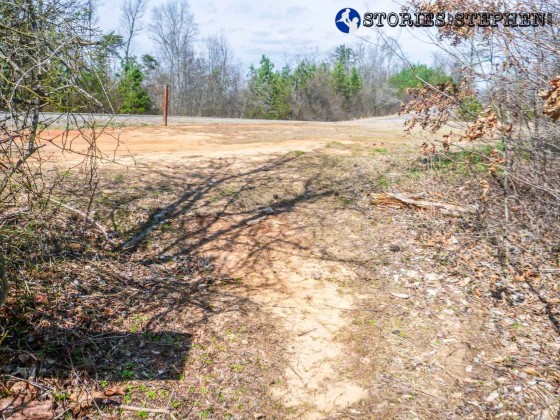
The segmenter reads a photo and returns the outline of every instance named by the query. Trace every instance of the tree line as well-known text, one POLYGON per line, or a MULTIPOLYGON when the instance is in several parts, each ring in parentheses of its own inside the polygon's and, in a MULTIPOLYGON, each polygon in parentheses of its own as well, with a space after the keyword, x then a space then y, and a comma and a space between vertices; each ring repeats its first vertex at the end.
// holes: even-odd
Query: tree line
MULTIPOLYGON (((88 0, 74 3, 70 9, 85 22, 81 27, 92 45, 82 45, 88 56, 76 63, 79 68, 81 93, 87 93, 88 100, 84 102, 84 95, 60 95, 66 91, 65 75, 73 72, 53 62, 49 69, 50 74, 60 73, 61 77, 48 78, 56 94, 40 106, 41 110, 66 113, 92 112, 130 114, 161 114, 164 84, 170 86, 170 115, 334 121, 389 114, 398 111, 401 101, 406 98, 406 88, 417 86, 419 79, 435 82, 449 77, 441 65, 434 68, 423 65, 408 67, 395 59, 396 40, 384 40, 380 46, 360 44, 351 46, 340 45, 328 54, 320 54, 317 49, 301 52, 279 66, 264 54, 260 62, 245 69, 236 58, 234 51, 223 34, 200 38, 194 16, 187 0, 168 0, 153 7, 148 15, 147 0, 125 0, 120 9, 121 20, 119 32, 103 33, 95 24, 95 1, 88 0), (139 43, 138 36, 144 32, 152 39, 154 53, 137 56, 134 52, 139 43)), ((4 60, 4 80, 10 80, 10 62, 4 60)), ((13 1, 5 10, 18 10, 20 1, 13 1)), ((29 6, 42 13, 40 3, 29 6)), ((77 49, 68 53, 77 56, 77 49)))
POLYGON ((126 114, 161 113, 163 85, 170 84, 170 115, 335 121, 397 112, 403 93, 402 80, 397 77, 403 70, 402 65, 395 62, 392 48, 359 45, 352 47, 343 44, 322 58, 317 51, 303 52, 278 68, 266 54, 246 71, 235 57, 234 51, 224 35, 216 35, 200 40, 194 16, 186 0, 169 0, 154 7, 151 11, 151 17, 147 16, 147 0, 126 0, 121 9, 121 28, 120 32, 103 35, 104 47, 96 57, 95 69, 102 70, 101 74, 92 75, 88 91, 100 100, 102 112, 114 112, 126 114), (153 42, 155 54, 132 55, 137 36, 145 31, 153 42))

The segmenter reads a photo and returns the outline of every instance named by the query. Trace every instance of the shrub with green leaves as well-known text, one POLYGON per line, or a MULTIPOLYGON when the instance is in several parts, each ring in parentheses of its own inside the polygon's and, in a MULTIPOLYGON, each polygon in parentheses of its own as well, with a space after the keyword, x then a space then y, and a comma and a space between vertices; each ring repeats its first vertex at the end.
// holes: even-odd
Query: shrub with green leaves
POLYGON ((417 64, 405 68, 391 77, 389 80, 391 85, 396 88, 399 94, 404 94, 408 88, 419 88, 427 84, 434 86, 440 85, 446 83, 452 82, 452 78, 442 69, 434 69, 424 64, 417 64))

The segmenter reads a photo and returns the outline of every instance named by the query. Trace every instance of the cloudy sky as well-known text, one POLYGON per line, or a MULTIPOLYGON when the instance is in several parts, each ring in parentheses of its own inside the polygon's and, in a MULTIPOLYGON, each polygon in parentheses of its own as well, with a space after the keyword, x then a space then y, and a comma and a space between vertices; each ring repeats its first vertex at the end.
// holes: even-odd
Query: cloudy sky
MULTIPOLYGON (((325 54, 338 45, 345 43, 350 45, 365 42, 351 34, 345 34, 337 30, 335 23, 335 16, 340 9, 348 7, 354 8, 361 14, 368 12, 388 12, 400 10, 399 0, 284 0, 280 2, 275 0, 188 0, 198 28, 200 39, 215 34, 223 33, 235 51, 236 57, 246 66, 259 62, 261 56, 265 54, 272 58, 275 63, 280 66, 290 58, 306 50, 318 48, 320 53, 325 54)), ((397 38, 410 61, 430 64, 432 60, 432 51, 436 51, 435 47, 422 41, 427 39, 425 29, 396 30, 386 27, 382 29, 385 35, 397 38)), ((100 26, 105 30, 119 31, 119 7, 122 0, 99 0, 98 17, 100 26)), ((134 44, 134 54, 154 53, 154 49, 146 30, 142 35, 136 38, 134 44)), ((375 29, 361 27, 356 34, 375 41, 376 35, 375 29)), ((161 0, 149 0, 148 12, 143 20, 147 23, 151 18, 151 10, 159 4, 161 0)))

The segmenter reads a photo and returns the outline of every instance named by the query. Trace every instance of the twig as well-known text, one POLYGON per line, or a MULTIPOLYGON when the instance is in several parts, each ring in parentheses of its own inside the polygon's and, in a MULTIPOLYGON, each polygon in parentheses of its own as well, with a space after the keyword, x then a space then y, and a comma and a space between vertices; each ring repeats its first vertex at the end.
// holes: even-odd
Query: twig
POLYGON ((156 413, 171 415, 173 414, 167 409, 149 408, 148 408, 126 405, 122 405, 118 407, 121 408, 125 410, 141 412, 156 413))
POLYGON ((85 213, 81 211, 49 197, 48 200, 55 204, 60 206, 81 216, 87 221, 91 221, 103 234, 104 235, 106 240, 109 240, 109 237, 104 227, 90 216, 89 216, 85 213))
POLYGON ((42 146, 34 147, 30 148, 25 155, 21 157, 11 169, 5 174, 3 179, 0 185, 0 195, 7 186, 11 178, 19 169, 36 151, 45 146, 46 145, 40 145, 42 146))
MULTIPOLYGON (((169 397, 167 406, 168 405, 169 406, 170 405, 172 400, 175 393, 175 391, 174 389, 169 397)), ((176 418, 173 413, 169 412, 169 416, 170 416, 172 420, 176 420, 176 418)))
POLYGON ((74 375, 78 381, 82 383, 84 388, 83 387, 84 390, 92 401, 99 415, 100 414, 102 413, 101 409, 98 405, 95 398, 94 398, 89 389, 84 382, 76 372, 74 372, 74 375))
POLYGON ((327 304, 326 303, 326 307, 318 308, 323 310, 328 309, 334 309, 344 311, 356 311, 356 309, 354 308, 345 308, 337 307, 327 304))
POLYGON ((0 378, 10 378, 16 381, 22 381, 34 387, 41 389, 45 391, 50 391, 54 388, 44 386, 22 378, 8 374, 2 374, 1 373, 0 378))
POLYGON ((6 269, 5 266, 4 257, 2 253, 0 251, 0 282, 1 286, 0 295, 0 308, 2 307, 7 299, 8 295, 9 287, 9 283, 7 279, 6 269))
POLYGON ((421 390, 412 386, 411 385, 404 382, 398 380, 394 378, 389 378, 389 380, 394 381, 408 387, 413 390, 415 391, 426 395, 440 400, 443 401, 447 401, 446 399, 429 393, 421 390))
POLYGON ((289 367, 296 375, 301 380, 304 385, 306 385, 304 380, 303 379, 295 370, 292 366, 289 366, 289 367))
POLYGON ((310 333, 318 329, 316 328, 312 328, 314 329, 311 329, 302 333, 298 334, 298 337, 300 337, 310 333))

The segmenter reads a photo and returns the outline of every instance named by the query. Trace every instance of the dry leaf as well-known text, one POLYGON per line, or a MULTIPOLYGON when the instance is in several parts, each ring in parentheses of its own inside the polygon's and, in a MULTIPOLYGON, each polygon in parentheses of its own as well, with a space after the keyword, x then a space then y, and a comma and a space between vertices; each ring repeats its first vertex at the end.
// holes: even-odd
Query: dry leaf
POLYGON ((481 200, 485 202, 488 201, 488 196, 490 189, 490 185, 488 181, 487 180, 483 180, 479 182, 482 189, 481 200))
POLYGON ((25 406, 22 411, 14 414, 9 418, 12 420, 50 420, 54 418, 54 409, 52 401, 33 401, 25 406))
POLYGON ((105 389, 104 395, 108 397, 114 396, 117 395, 125 395, 126 391, 121 387, 113 387, 106 390, 105 389))
POLYGON ((531 375, 538 376, 540 375, 538 371, 532 367, 526 367, 521 369, 523 370, 522 371, 526 373, 531 375))
POLYGON ((548 83, 552 86, 549 90, 541 91, 538 95, 545 101, 543 113, 548 116, 554 121, 558 120, 560 117, 560 76, 556 76, 556 77, 548 83))
POLYGON ((465 133, 461 137, 470 141, 474 141, 484 137, 492 137, 498 128, 498 119, 496 113, 490 110, 486 110, 486 111, 483 115, 479 116, 477 120, 466 129, 465 133))
POLYGON ((70 395, 70 400, 75 403, 72 409, 73 414, 77 416, 84 410, 89 409, 94 404, 94 400, 102 399, 106 398, 104 394, 97 391, 93 391, 88 393, 83 390, 78 391, 74 392, 70 395))
POLYGON ((83 390, 73 392, 70 396, 70 400, 74 402, 80 403, 88 401, 92 401, 95 399, 104 399, 105 397, 106 396, 102 393, 98 391, 86 392, 83 390))
POLYGON ((49 302, 49 299, 47 295, 46 294, 38 293, 35 297, 36 304, 37 303, 41 303, 45 304, 49 302))

